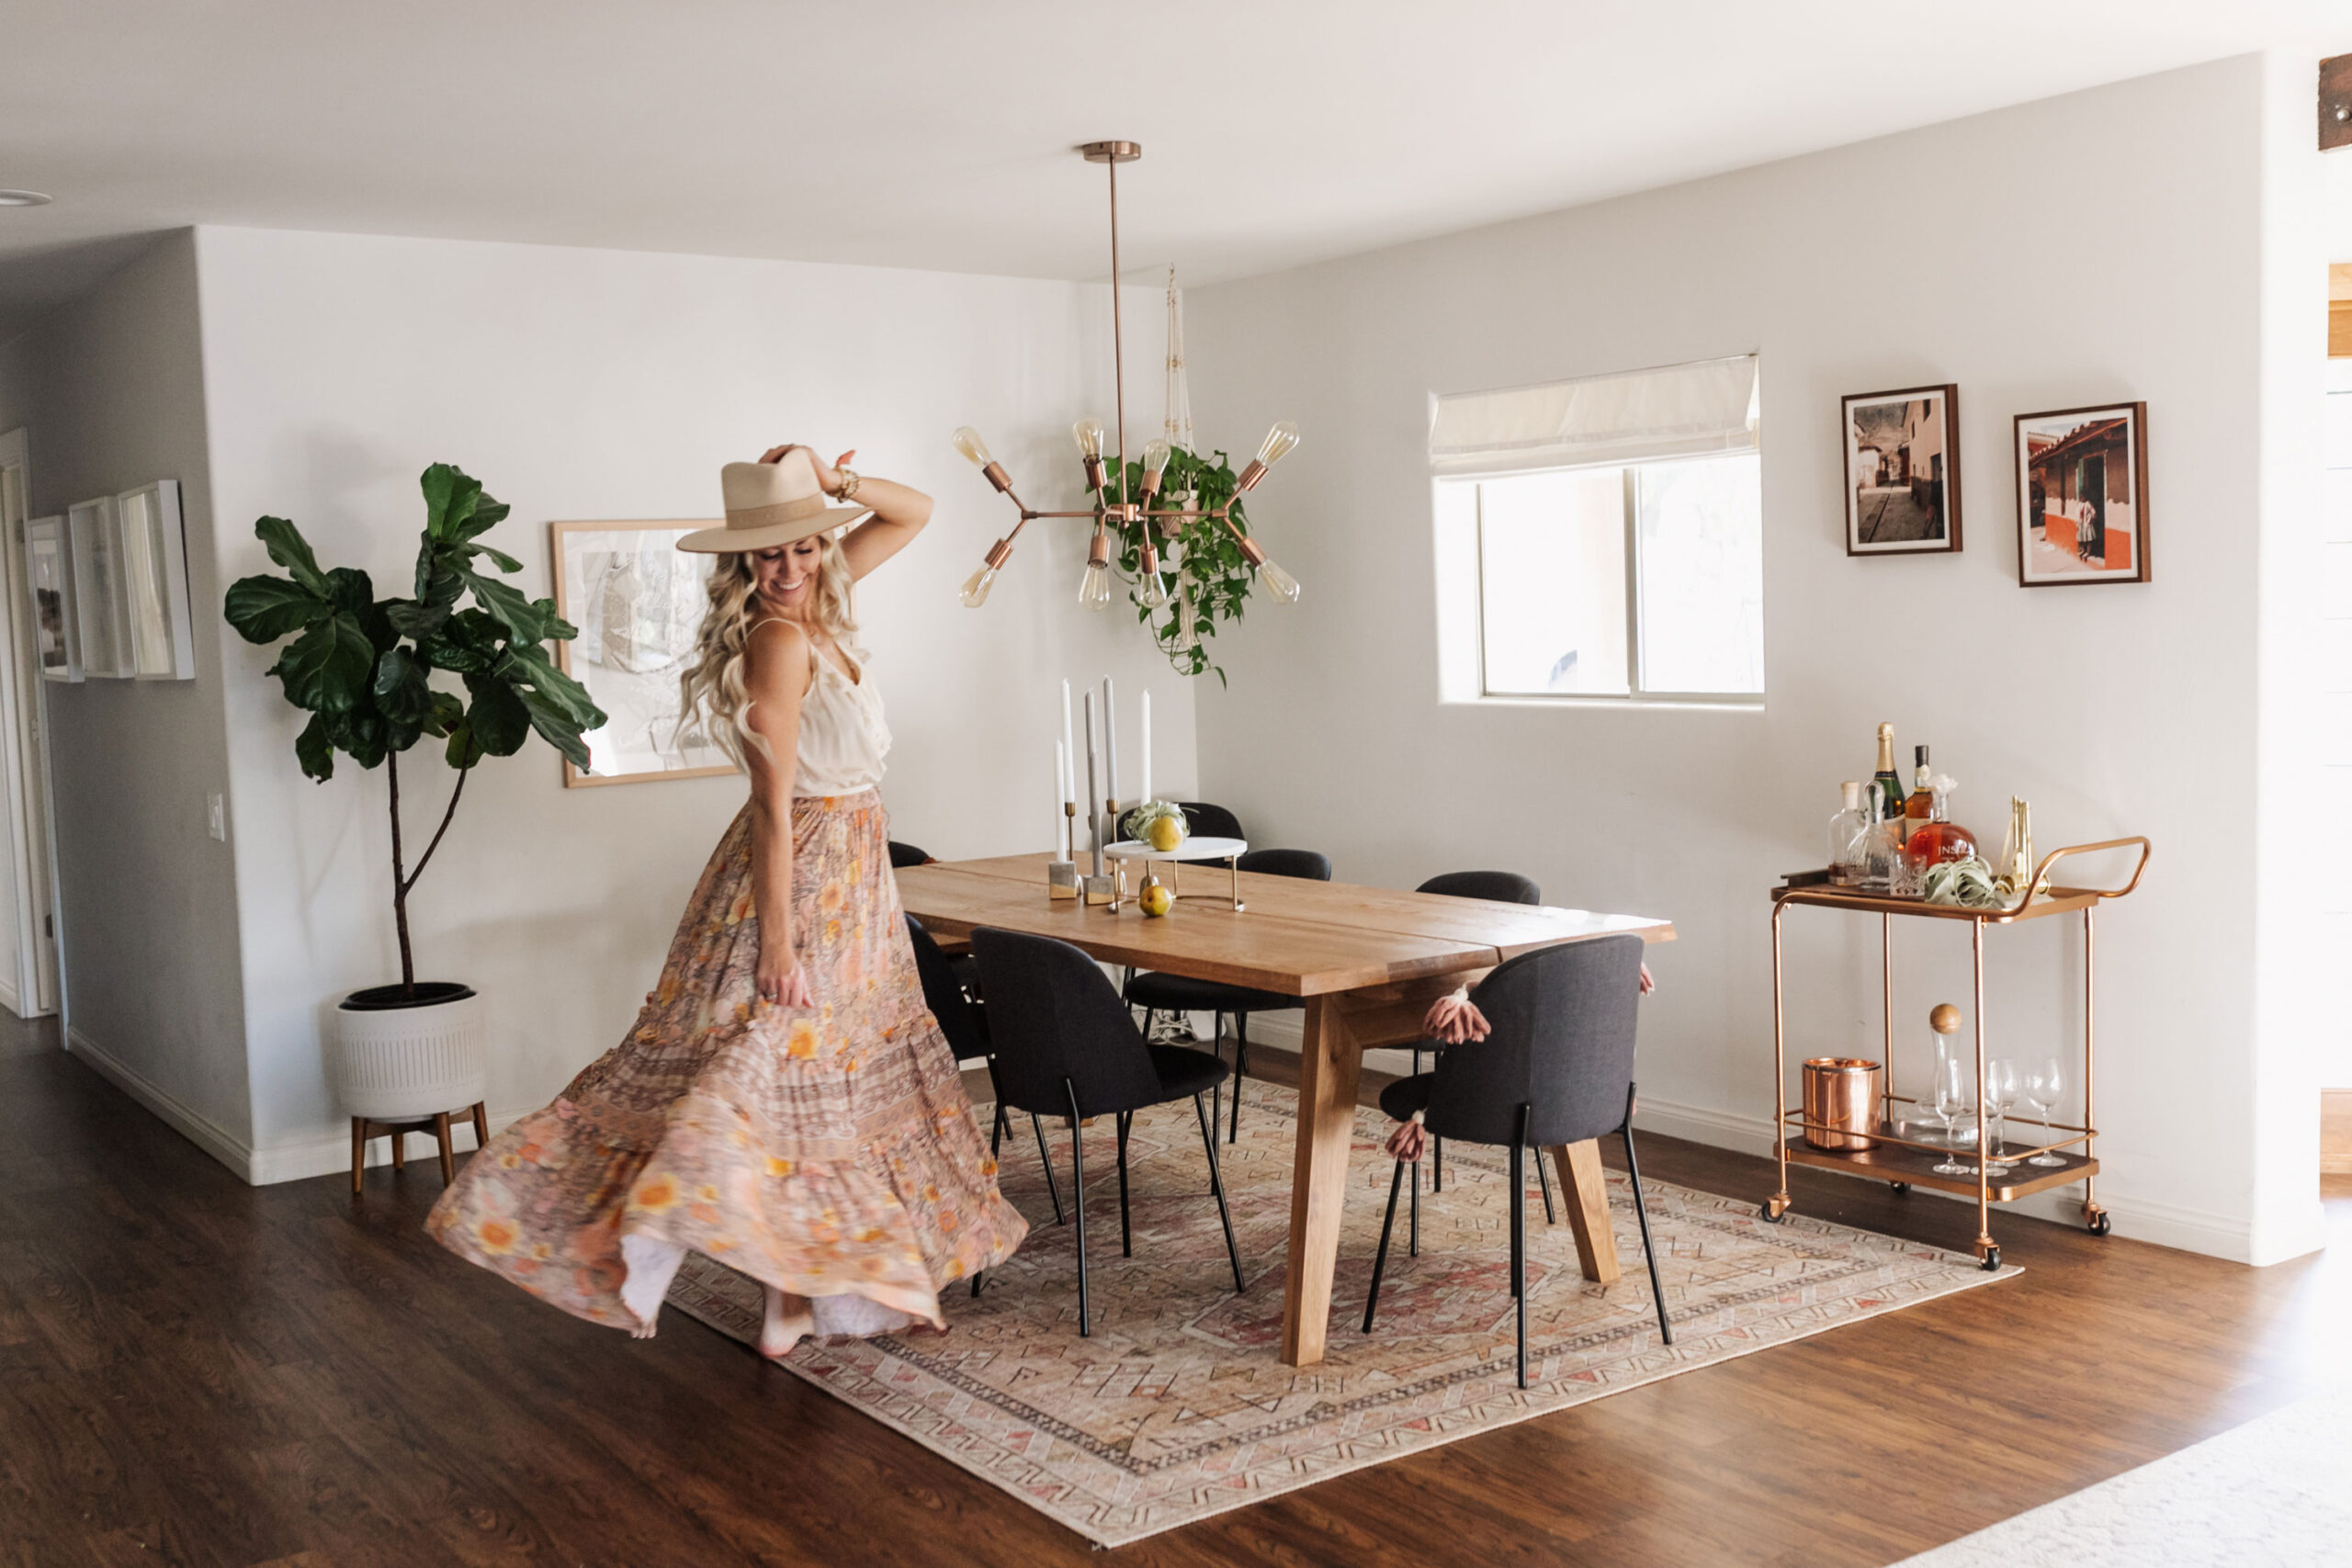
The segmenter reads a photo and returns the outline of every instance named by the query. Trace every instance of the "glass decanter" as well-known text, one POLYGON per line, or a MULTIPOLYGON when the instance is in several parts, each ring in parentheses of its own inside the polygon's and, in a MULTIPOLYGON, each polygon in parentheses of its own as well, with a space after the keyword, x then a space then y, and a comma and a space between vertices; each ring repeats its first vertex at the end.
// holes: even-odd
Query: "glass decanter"
POLYGON ((1906 849, 1913 863, 1923 868, 1948 862, 1968 859, 1976 854, 1976 844, 1972 834, 1951 820, 1949 796, 1957 784, 1947 775, 1938 775, 1932 782, 1932 804, 1928 819, 1910 833, 1906 849))
POLYGON ((1864 880, 1868 858, 1868 837, 1875 824, 1861 802, 1861 784, 1850 781, 1840 784, 1843 807, 1829 819, 1827 829, 1828 868, 1832 884, 1854 886, 1864 880))

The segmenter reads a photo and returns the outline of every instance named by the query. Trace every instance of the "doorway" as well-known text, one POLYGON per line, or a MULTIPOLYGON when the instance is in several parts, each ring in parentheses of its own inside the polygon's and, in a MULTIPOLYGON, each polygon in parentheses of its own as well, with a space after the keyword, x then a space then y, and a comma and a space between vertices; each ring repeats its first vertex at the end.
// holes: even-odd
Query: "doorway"
POLYGON ((46 1015, 58 1010, 58 964, 49 823, 45 694, 37 663, 24 549, 30 502, 26 432, 20 429, 0 434, 0 1006, 23 1018, 46 1015))

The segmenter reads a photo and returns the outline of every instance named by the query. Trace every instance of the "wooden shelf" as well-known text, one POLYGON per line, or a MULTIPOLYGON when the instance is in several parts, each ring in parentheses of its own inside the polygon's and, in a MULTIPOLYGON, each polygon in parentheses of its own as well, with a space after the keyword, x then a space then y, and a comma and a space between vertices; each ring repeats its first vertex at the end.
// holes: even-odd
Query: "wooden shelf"
MULTIPOLYGON (((1815 1148, 1792 1135, 1787 1145, 1788 1162, 1887 1182, 1902 1182, 1972 1198, 1978 1196, 1979 1183, 1974 1176, 1955 1177, 1936 1174, 1932 1168, 1943 1160, 1945 1153, 1884 1144, 1865 1151, 1826 1151, 1815 1148)), ((2061 1152, 2064 1166, 2034 1167, 2018 1160, 2005 1176, 1994 1178, 1986 1193, 1992 1202, 2005 1202, 2096 1176, 2099 1168, 2097 1159, 2061 1152)), ((1950 1150, 1956 1157, 1974 1163, 1973 1149, 1950 1150)))

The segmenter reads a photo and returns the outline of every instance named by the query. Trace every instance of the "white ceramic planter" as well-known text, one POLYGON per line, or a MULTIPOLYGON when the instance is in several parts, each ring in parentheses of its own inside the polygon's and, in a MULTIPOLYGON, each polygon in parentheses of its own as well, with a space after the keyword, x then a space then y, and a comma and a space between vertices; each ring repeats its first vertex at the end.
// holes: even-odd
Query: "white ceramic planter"
POLYGON ((464 986, 419 984, 425 998, 413 1005, 381 1005, 398 987, 377 987, 353 994, 337 1009, 335 1022, 338 1089, 345 1114, 382 1122, 426 1119, 441 1112, 459 1111, 486 1100, 487 1070, 482 998, 464 986))

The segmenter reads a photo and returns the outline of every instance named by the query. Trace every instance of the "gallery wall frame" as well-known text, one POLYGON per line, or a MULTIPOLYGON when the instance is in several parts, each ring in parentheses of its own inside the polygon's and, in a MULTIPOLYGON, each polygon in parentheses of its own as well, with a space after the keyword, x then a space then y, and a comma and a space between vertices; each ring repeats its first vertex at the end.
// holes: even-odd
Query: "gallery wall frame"
POLYGON ((707 777, 739 772, 723 751, 691 730, 681 740, 676 735, 680 676, 688 663, 707 603, 707 581, 717 557, 679 551, 675 544, 688 533, 718 525, 714 520, 558 521, 548 524, 557 613, 580 629, 578 637, 555 644, 560 669, 583 685, 609 720, 584 736, 593 758, 588 772, 562 761, 564 784, 571 787, 707 777))
POLYGON ((62 683, 78 683, 84 680, 66 518, 61 514, 28 520, 25 525, 26 570, 34 613, 34 642, 37 665, 43 680, 62 683))
POLYGON ((74 503, 68 508, 67 527, 80 662, 85 678, 127 678, 132 674, 128 634, 129 606, 122 564, 119 505, 115 496, 107 495, 74 503))
POLYGON ((116 497, 126 612, 123 625, 132 676, 141 680, 192 681, 196 675, 179 485, 166 479, 133 490, 116 497))
POLYGON ((1958 553, 1962 547, 1960 434, 1957 384, 1947 383, 1845 396, 1840 402, 1841 471, 1845 476, 1847 553, 1850 556, 1958 553))
POLYGON ((2026 587, 2151 581, 2145 402, 2130 401, 2015 415, 2018 583, 2026 587))

